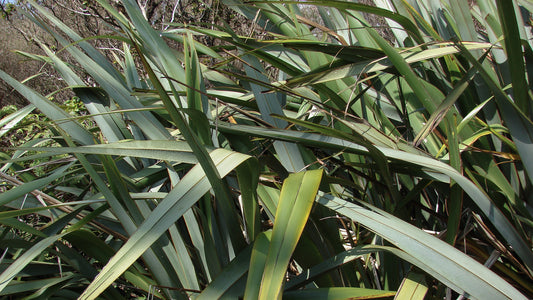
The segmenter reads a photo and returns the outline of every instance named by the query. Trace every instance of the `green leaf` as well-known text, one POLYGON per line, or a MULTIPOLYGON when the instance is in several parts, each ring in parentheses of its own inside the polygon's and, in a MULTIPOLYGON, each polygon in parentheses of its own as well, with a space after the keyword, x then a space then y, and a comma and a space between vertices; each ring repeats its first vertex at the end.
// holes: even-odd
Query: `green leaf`
MULTIPOLYGON (((251 81, 250 85, 253 92, 263 120, 278 128, 285 128, 288 123, 280 119, 273 118, 271 114, 283 115, 282 105, 283 99, 283 95, 280 93, 267 93, 268 89, 265 87, 251 81)), ((291 143, 275 141, 274 146, 281 162, 286 169, 290 172, 297 172, 306 168, 297 145, 291 143)), ((264 70, 257 58, 250 55, 245 55, 242 59, 246 62, 245 66, 245 70, 248 76, 257 82, 268 82, 268 78, 264 74, 264 70)))
MULTIPOLYGON (((192 35, 188 34, 185 45, 185 66, 186 88, 188 109, 204 113, 205 115, 209 117, 210 111, 204 83, 196 50, 194 46, 192 35)), ((212 145, 210 130, 207 118, 204 119, 191 117, 189 120, 189 125, 194 133, 197 135, 204 145, 212 145)))
MULTIPOLYGON (((196 156, 206 175, 215 193, 222 215, 229 219, 236 216, 235 212, 230 209, 231 205, 231 201, 229 193, 229 189, 225 183, 221 180, 221 177, 208 152, 205 146, 186 121, 181 111, 179 111, 175 103, 167 93, 144 55, 140 55, 141 59, 150 79, 158 92, 172 120, 176 125, 196 156)), ((239 250, 244 247, 244 241, 242 238, 241 231, 237 223, 231 222, 226 222, 225 224, 230 239, 235 249, 239 250)), ((175 101, 180 98, 175 88, 171 86, 175 101)), ((141 53, 140 45, 135 44, 137 50, 141 53)))
MULTIPOLYGON (((70 279, 71 275, 67 277, 51 278, 37 280, 25 281, 15 282, 17 281, 11 281, 11 283, 0 292, 0 295, 4 296, 7 295, 13 295, 14 298, 18 295, 27 293, 33 291, 37 290, 43 287, 63 282, 70 279)), ((55 267, 57 270, 57 264, 55 267)))
POLYGON ((67 233, 62 233, 64 234, 55 235, 45 238, 41 240, 23 254, 4 271, 0 276, 0 292, 5 289, 12 279, 16 277, 19 272, 30 263, 47 248, 65 235, 67 233))
MULTIPOLYGON (((197 165, 189 171, 159 204, 146 219, 142 225, 132 235, 127 242, 113 257, 80 297, 80 299, 94 299, 111 284, 132 264, 172 225, 195 203, 210 189, 209 182, 201 166, 197 165)), ((220 174, 225 175, 230 172, 248 158, 248 156, 221 149, 216 149, 210 154, 220 174)))
POLYGON ((219 273, 215 279, 208 285, 196 299, 201 300, 219 299, 248 271, 250 262, 250 256, 252 252, 252 248, 253 247, 249 246, 240 253, 225 267, 223 271, 219 273))
POLYGON ((307 289, 285 292, 283 299, 295 300, 316 299, 338 300, 345 299, 389 299, 396 294, 394 292, 362 288, 348 287, 332 287, 328 288, 307 289))
POLYGON ((359 259, 363 256, 377 251, 381 251, 382 249, 373 247, 372 245, 366 245, 362 246, 358 246, 337 254, 334 256, 326 259, 314 266, 306 270, 304 270, 297 276, 289 280, 285 286, 285 290, 289 290, 301 287, 312 281, 317 277, 352 261, 359 259))
POLYGON ((338 213, 346 216, 359 223, 381 236, 400 249, 419 260, 415 265, 461 294, 466 292, 472 297, 479 299, 485 299, 493 297, 504 299, 525 299, 527 298, 507 282, 487 268, 465 254, 446 243, 399 219, 385 212, 367 205, 368 208, 328 195, 323 195, 316 201, 338 213))
MULTIPOLYGON (((124 78, 113 66, 102 53, 98 51, 87 42, 80 42, 79 44, 89 56, 76 47, 74 47, 63 37, 44 25, 46 23, 35 20, 33 21, 43 27, 43 29, 52 34, 55 39, 62 44, 73 57, 94 79, 122 109, 128 109, 133 110, 126 114, 130 119, 142 124, 142 131, 149 137, 156 139, 167 139, 171 136, 150 112, 137 110, 145 107, 131 95, 131 91, 124 80, 124 78)), ((73 41, 80 41, 82 38, 47 10, 38 5, 33 1, 29 1, 35 8, 58 28, 67 34, 73 41)), ((64 130, 72 134, 73 131, 64 130)), ((93 143, 84 143, 88 145, 93 143)))
POLYGON ((522 49, 522 43, 518 26, 519 26, 519 20, 515 13, 515 1, 497 0, 498 12, 503 31, 505 48, 509 66, 513 89, 514 99, 516 104, 526 116, 531 117, 533 116, 533 111, 531 111, 531 99, 528 93, 529 89, 526 79, 526 75, 524 63, 524 55, 522 49))
MULTIPOLYGON (((385 57, 381 59, 373 59, 365 60, 355 63, 350 64, 340 61, 328 63, 309 72, 289 79, 285 82, 278 83, 290 87, 307 85, 315 83, 321 83, 351 77, 359 78, 364 73, 368 74, 386 70, 392 67, 400 67, 395 64, 396 60, 396 56, 392 57, 385 57)), ((399 51, 394 48, 392 53, 397 53, 399 60, 400 56, 407 64, 411 64, 429 59, 443 57, 447 55, 458 53, 461 51, 450 42, 436 43, 428 49, 424 49, 416 48, 399 51)), ((465 42, 464 45, 470 50, 474 50, 490 48, 493 44, 485 43, 477 43, 465 42)))
MULTIPOLYGON (((82 154, 76 154, 78 159, 85 169, 99 191, 104 197, 108 203, 114 216, 118 219, 122 228, 126 231, 128 235, 133 234, 137 228, 137 226, 131 217, 116 197, 103 179, 102 177, 82 154)), ((164 265, 169 263, 164 259, 167 257, 158 257, 156 253, 149 248, 143 255, 143 259, 151 270, 167 270, 164 265)), ((179 284, 177 276, 171 272, 163 272, 159 271, 153 273, 153 275, 159 284, 167 286, 174 286, 179 284)), ((64 137, 70 147, 74 146, 73 145, 72 141, 65 135, 64 137)), ((173 293, 172 296, 179 297, 180 293, 173 293)))
POLYGON ((95 143, 94 142, 93 136, 77 122, 71 120, 72 116, 60 108, 49 100, 32 89, 19 82, 0 69, 0 78, 10 85, 43 113, 52 120, 63 120, 57 125, 62 129, 72 134, 79 143, 87 145, 95 143))
POLYGON ((259 169, 259 162, 255 159, 249 159, 242 164, 237 170, 237 177, 241 193, 242 207, 247 237, 248 241, 252 242, 259 233, 261 229, 261 220, 260 216, 257 189, 259 182, 259 178, 260 174, 259 169))
POLYGON ((0 205, 4 205, 18 198, 35 190, 39 190, 46 186, 55 180, 68 175, 67 170, 74 164, 72 163, 60 167, 56 170, 49 176, 31 181, 23 184, 19 186, 13 188, 0 194, 0 205))
MULTIPOLYGON (((496 229, 521 257, 527 265, 533 265, 533 253, 522 237, 511 224, 502 212, 482 190, 471 181, 459 173, 451 166, 442 162, 438 161, 419 152, 411 153, 379 146, 375 146, 384 156, 391 160, 390 165, 393 166, 396 164, 403 167, 410 165, 437 180, 449 183, 451 178, 458 183, 461 187, 470 197, 490 221, 496 229)), ((236 134, 241 134, 284 140, 288 140, 314 147, 331 149, 359 154, 363 154, 368 155, 368 150, 363 146, 339 138, 316 134, 312 133, 273 129, 258 128, 244 125, 230 125, 219 123, 218 126, 219 130, 236 134)))
POLYGON ((17 218, 6 218, 0 220, 0 224, 4 225, 4 227, 9 228, 15 229, 25 233, 34 235, 40 237, 46 237, 48 236, 44 233, 36 229, 22 221, 17 218))
POLYGON ((248 274, 244 296, 244 300, 251 300, 258 299, 264 270, 269 249, 271 240, 272 231, 268 231, 260 233, 254 242, 250 260, 248 274))
POLYGON ((259 299, 280 299, 282 292, 285 278, 285 274, 292 254, 306 223, 322 177, 322 170, 314 170, 292 174, 285 180, 281 192, 275 219, 269 250, 266 258, 264 271, 259 292, 259 299))
POLYGON ((30 113, 35 109, 34 105, 30 104, 23 108, 12 113, 7 116, 3 117, 0 121, 0 137, 11 130, 12 129, 20 122, 30 113))
MULTIPOLYGON (((404 27, 416 40, 421 41, 422 39, 418 28, 407 18, 399 14, 393 12, 389 10, 378 7, 346 1, 329 0, 325 1, 306 1, 306 4, 311 5, 323 6, 330 7, 334 7, 343 10, 350 10, 359 11, 380 16, 391 19, 395 21, 404 27)), ((283 1, 283 3, 300 4, 300 2, 296 1, 283 1)), ((251 1, 251 3, 271 3, 276 1, 270 1, 266 2, 260 1, 251 1)))
POLYGON ((431 115, 423 129, 419 131, 413 142, 414 145, 417 146, 433 131, 444 118, 449 110, 463 93, 469 85, 469 83, 473 78, 476 72, 476 68, 472 68, 455 86, 453 89, 439 105, 436 109, 431 115))
POLYGON ((53 154, 79 153, 88 154, 111 155, 133 157, 148 158, 173 162, 194 164, 197 160, 191 149, 186 142, 179 141, 159 140, 128 140, 113 143, 76 147, 37 147, 27 148, 19 147, 18 149, 24 150, 41 151, 53 154))
POLYGON ((86 200, 84 201, 74 201, 53 205, 44 206, 13 210, 5 211, 0 212, 0 220, 8 218, 16 217, 30 214, 34 213, 38 213, 44 210, 48 210, 65 206, 84 205, 101 202, 104 200, 86 200))
POLYGON ((424 275, 411 271, 410 271, 407 277, 405 277, 399 289, 394 298, 399 300, 403 299, 424 300, 427 293, 428 287, 424 275))

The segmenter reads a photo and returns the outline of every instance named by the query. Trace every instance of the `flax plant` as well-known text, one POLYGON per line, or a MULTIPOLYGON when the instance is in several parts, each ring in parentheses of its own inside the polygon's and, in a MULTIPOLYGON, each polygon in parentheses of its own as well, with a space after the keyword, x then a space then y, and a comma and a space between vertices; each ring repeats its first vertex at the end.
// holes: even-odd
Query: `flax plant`
POLYGON ((395 0, 353 1, 252 1, 224 0, 219 4, 253 23, 249 33, 223 24, 166 24, 164 32, 152 28, 134 0, 122 0, 120 11, 104 0, 95 1, 119 24, 109 37, 122 46, 111 54, 93 47, 89 38, 80 36, 33 0, 27 1, 33 8, 25 15, 49 33, 77 64, 66 63, 43 44, 44 55, 20 54, 52 65, 84 105, 89 114, 74 116, 1 70, 0 77, 32 104, 0 120, 0 136, 11 132, 35 108, 47 117, 50 136, 25 142, 22 146, 2 150, 0 172, 2 180, 0 296, 7 298, 206 299, 231 298, 258 299, 448 299, 462 297, 477 299, 524 299, 533 297, 533 273, 531 187, 533 175, 533 110, 531 106, 531 3, 527 1, 395 0), (45 160, 45 175, 37 178, 28 163, 45 160), (199 42, 203 36, 218 41, 209 48, 199 42), (91 77, 94 86, 80 79, 80 70, 91 77))

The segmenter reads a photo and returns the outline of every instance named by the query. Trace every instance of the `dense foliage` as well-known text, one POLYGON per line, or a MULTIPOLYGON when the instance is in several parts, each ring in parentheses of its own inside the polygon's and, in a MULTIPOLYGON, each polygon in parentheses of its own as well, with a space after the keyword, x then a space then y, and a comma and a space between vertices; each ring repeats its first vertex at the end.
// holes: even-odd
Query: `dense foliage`
POLYGON ((376 0, 363 3, 336 1, 249 1, 197 2, 196 11, 217 6, 254 23, 247 30, 198 22, 153 24, 135 0, 109 4, 106 0, 88 1, 106 14, 112 33, 100 37, 83 36, 36 2, 29 0, 30 9, 21 11, 27 19, 42 27, 59 45, 55 50, 40 42, 45 55, 19 53, 52 67, 76 97, 61 106, 0 70, 0 78, 32 103, 0 119, 0 137, 8 137, 1 151, 0 185, 0 298, 212 299, 224 297, 251 299, 329 299, 362 298, 435 299, 465 297, 484 299, 524 299, 533 297, 532 205, 533 139, 531 10, 530 1, 484 0, 376 0), (120 48, 100 48, 92 40, 109 39, 120 48))

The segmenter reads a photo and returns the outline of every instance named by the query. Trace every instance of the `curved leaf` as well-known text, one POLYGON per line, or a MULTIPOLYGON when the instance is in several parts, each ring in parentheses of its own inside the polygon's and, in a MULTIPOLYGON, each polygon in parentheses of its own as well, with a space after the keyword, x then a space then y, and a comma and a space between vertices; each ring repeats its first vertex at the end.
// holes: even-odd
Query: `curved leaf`
MULTIPOLYGON (((197 163, 187 174, 159 204, 146 219, 144 223, 133 233, 127 242, 113 257, 80 297, 79 299, 94 299, 111 284, 132 264, 172 225, 193 205, 210 189, 210 184, 201 166, 197 163)), ((210 154, 216 167, 222 176, 226 175, 248 158, 248 156, 241 154, 221 149, 216 149, 210 154)))
POLYGON ((419 260, 421 264, 414 264, 462 294, 466 292, 471 296, 478 299, 498 298, 503 299, 526 299, 526 297, 500 277, 473 259, 441 240, 428 234, 417 228, 389 214, 368 205, 368 208, 328 195, 321 195, 317 202, 333 210, 338 213, 346 216, 359 223, 381 236, 400 249, 419 260))

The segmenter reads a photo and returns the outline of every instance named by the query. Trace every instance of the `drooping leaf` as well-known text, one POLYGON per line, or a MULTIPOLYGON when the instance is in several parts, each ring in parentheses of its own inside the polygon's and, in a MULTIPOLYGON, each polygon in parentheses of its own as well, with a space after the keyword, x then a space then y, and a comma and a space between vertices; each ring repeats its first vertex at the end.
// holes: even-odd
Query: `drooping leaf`
POLYGON ((397 218, 385 212, 371 207, 367 208, 329 195, 324 195, 316 201, 321 204, 360 223, 372 231, 386 239, 398 248, 415 257, 418 261, 413 263, 459 293, 465 292, 474 298, 495 297, 506 299, 526 299, 526 297, 504 280, 476 261, 448 244, 397 218))

